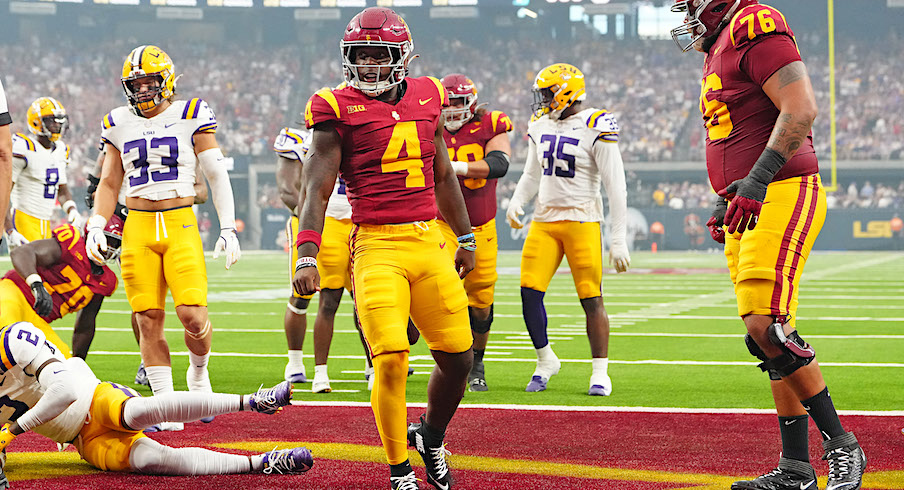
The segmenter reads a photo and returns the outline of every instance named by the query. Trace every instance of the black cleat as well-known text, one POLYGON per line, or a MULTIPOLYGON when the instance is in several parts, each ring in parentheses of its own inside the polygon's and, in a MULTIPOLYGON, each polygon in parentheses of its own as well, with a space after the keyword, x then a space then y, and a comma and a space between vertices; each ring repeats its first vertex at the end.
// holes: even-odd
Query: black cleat
POLYGON ((814 469, 810 463, 781 457, 777 468, 752 480, 734 482, 730 490, 818 490, 817 481, 814 469))
POLYGON ((823 446, 826 452, 822 459, 828 462, 829 470, 827 490, 857 490, 861 488, 863 475, 867 462, 865 455, 853 433, 848 432, 843 435, 823 442, 823 446))
POLYGON ((408 439, 409 445, 415 448, 422 458, 425 464, 427 477, 427 482, 439 490, 447 490, 451 488, 453 484, 451 473, 445 459, 447 452, 441 440, 438 445, 432 445, 427 442, 426 437, 426 424, 424 419, 424 415, 421 415, 419 423, 413 423, 408 426, 408 439))
POLYGON ((468 390, 472 392, 484 392, 489 390, 486 382, 483 361, 475 361, 468 377, 468 390))

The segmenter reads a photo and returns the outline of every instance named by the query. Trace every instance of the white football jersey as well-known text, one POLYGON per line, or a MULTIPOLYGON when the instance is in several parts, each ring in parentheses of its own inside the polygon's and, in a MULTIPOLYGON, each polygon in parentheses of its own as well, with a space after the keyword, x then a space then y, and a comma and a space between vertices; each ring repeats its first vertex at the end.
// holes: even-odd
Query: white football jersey
POLYGON ((69 146, 61 141, 53 142, 51 148, 47 149, 37 142, 37 138, 23 133, 17 133, 12 137, 13 147, 13 175, 12 179, 15 184, 11 194, 12 208, 43 220, 49 220, 52 216, 57 198, 58 185, 67 184, 66 169, 69 162, 69 146))
POLYGON ((104 116, 102 138, 105 144, 111 145, 120 151, 125 175, 124 184, 128 185, 127 197, 137 197, 156 201, 173 198, 195 196, 194 185, 198 164, 194 149, 193 136, 197 133, 215 133, 217 125, 214 113, 202 99, 194 98, 186 101, 175 101, 161 113, 151 118, 136 115, 129 106, 120 106, 104 116))
MULTIPOLYGON (((283 128, 274 143, 274 151, 280 156, 287 159, 303 162, 309 148, 311 132, 307 130, 288 128, 283 128)), ((325 215, 340 220, 351 219, 352 211, 346 193, 345 181, 338 177, 333 191, 329 199, 325 215)))
POLYGON ((0 81, 0 125, 7 125, 11 123, 11 117, 9 113, 7 101, 4 88, 3 89, 2 81, 0 81))
MULTIPOLYGON (((100 382, 81 358, 75 357, 65 360, 57 348, 47 341, 43 333, 30 323, 20 322, 11 325, 0 331, 0 341, 3 345, 0 355, 0 425, 16 420, 33 407, 44 394, 46 388, 37 381, 36 371, 48 358, 53 357, 66 364, 66 368, 72 372, 76 381, 77 399, 58 416, 32 430, 58 442, 69 442, 76 438, 85 423, 96 387, 100 382)), ((44 369, 53 369, 52 363, 44 369)))
POLYGON ((528 129, 531 151, 524 172, 531 178, 538 180, 538 189, 527 193, 526 200, 531 199, 535 193, 538 197, 533 220, 541 222, 566 221, 603 221, 604 213, 600 189, 601 181, 606 187, 611 207, 614 195, 624 199, 624 172, 620 154, 617 145, 619 128, 614 116, 606 111, 593 108, 588 108, 562 120, 554 120, 544 116, 530 123, 528 129))

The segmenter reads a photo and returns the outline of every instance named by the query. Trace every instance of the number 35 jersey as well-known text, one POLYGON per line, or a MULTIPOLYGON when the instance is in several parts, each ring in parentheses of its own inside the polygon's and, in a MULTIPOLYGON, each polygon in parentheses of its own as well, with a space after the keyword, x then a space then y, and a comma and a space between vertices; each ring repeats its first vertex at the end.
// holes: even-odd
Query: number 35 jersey
MULTIPOLYGON (((279 156, 295 162, 301 166, 310 146, 311 131, 292 128, 283 128, 274 143, 273 149, 279 156)), ((330 195, 325 215, 340 220, 351 219, 352 211, 346 193, 346 185, 342 178, 338 178, 331 195, 330 195)))
POLYGON ((589 107, 564 119, 553 120, 548 116, 543 116, 529 124, 528 131, 531 152, 525 170, 516 192, 526 202, 537 193, 538 199, 533 219, 540 222, 567 221, 587 221, 602 222, 604 215, 600 186, 601 182, 605 185, 611 206, 625 202, 626 196, 623 164, 617 144, 619 127, 615 117, 607 111, 589 107))
POLYGON ((194 150, 193 136, 198 133, 215 133, 217 126, 215 115, 206 102, 198 98, 193 98, 187 101, 175 101, 161 113, 151 118, 136 115, 129 106, 120 106, 103 117, 102 140, 120 151, 125 175, 124 183, 128 185, 127 196, 155 200, 195 196, 194 185, 198 162, 194 150))
POLYGON ((69 146, 61 141, 54 142, 52 148, 48 150, 24 133, 17 133, 12 136, 13 168, 12 180, 15 184, 11 194, 12 207, 38 219, 47 220, 51 218, 56 203, 58 186, 67 184, 66 170, 69 160, 69 146))

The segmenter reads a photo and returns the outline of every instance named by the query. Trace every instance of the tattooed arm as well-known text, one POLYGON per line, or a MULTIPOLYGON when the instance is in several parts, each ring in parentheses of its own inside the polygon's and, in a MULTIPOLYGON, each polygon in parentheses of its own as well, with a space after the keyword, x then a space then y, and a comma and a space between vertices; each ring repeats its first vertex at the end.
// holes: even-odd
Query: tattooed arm
POLYGON ((787 161, 795 154, 809 133, 817 113, 817 108, 813 89, 805 66, 802 61, 795 61, 783 67, 774 73, 763 85, 763 90, 776 106, 781 111, 766 147, 779 152, 787 161))

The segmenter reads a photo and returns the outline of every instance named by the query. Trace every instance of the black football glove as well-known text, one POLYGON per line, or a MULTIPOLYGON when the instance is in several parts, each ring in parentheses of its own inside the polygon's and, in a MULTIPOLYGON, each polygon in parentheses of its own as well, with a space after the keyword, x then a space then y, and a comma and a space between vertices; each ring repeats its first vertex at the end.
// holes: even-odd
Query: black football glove
POLYGON ((30 286, 33 292, 35 299, 33 307, 40 317, 45 317, 51 313, 53 305, 51 294, 47 291, 42 282, 38 281, 34 281, 30 286))
POLYGON ((94 196, 100 181, 101 180, 97 177, 90 174, 86 177, 89 183, 87 187, 85 199, 86 204, 88 209, 92 209, 94 205, 94 196))
POLYGON ((731 200, 725 215, 724 221, 727 226, 727 232, 731 234, 738 232, 742 233, 747 230, 753 230, 757 223, 767 191, 767 187, 786 162, 786 158, 779 152, 770 148, 765 148, 746 177, 734 181, 724 189, 718 192, 719 196, 731 200))
POLYGON ((724 219, 729 201, 720 198, 716 203, 715 209, 706 224, 713 240, 724 245, 725 241, 724 219))

